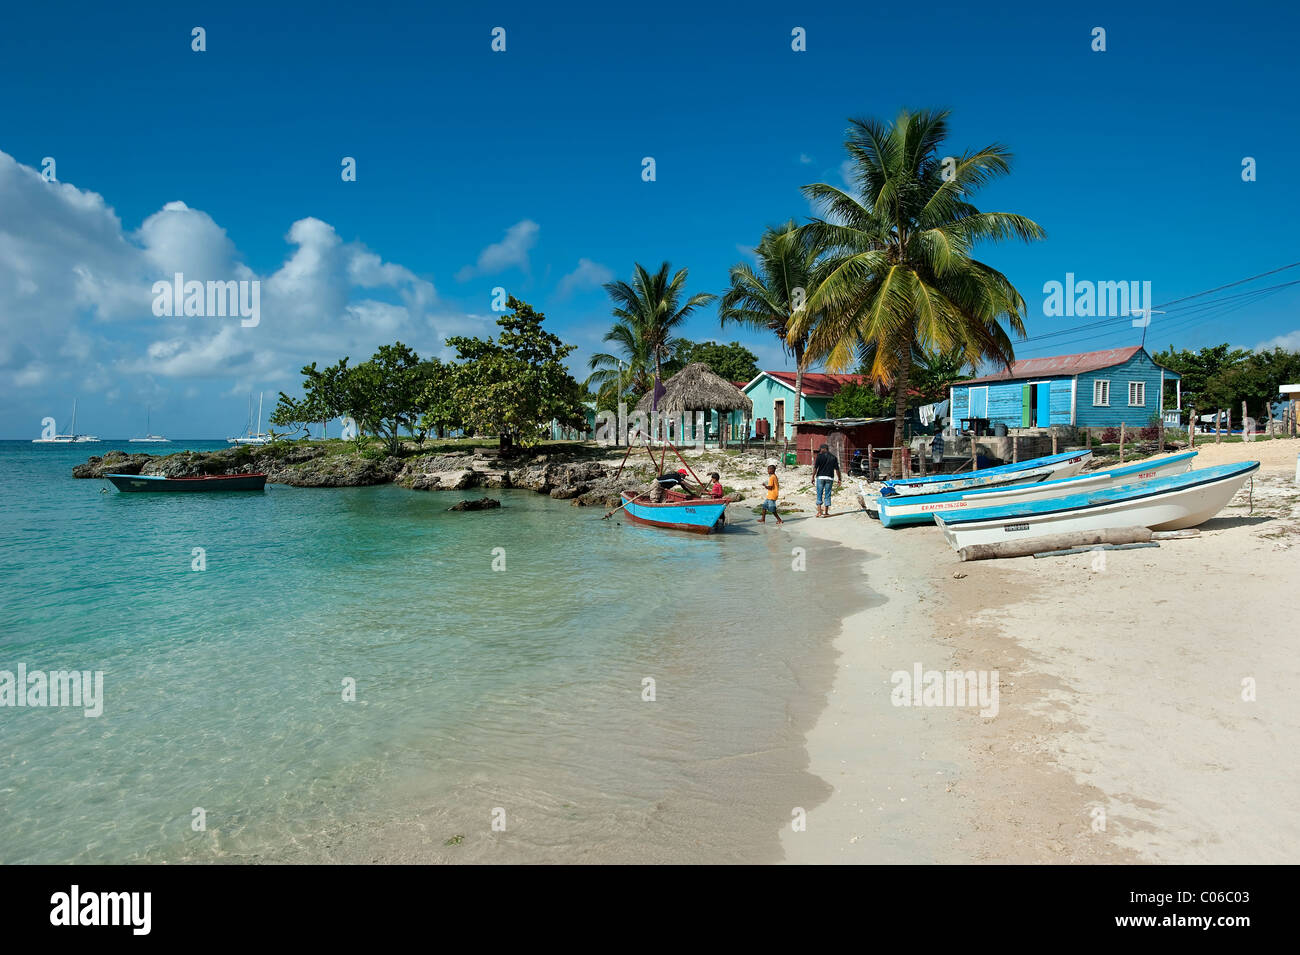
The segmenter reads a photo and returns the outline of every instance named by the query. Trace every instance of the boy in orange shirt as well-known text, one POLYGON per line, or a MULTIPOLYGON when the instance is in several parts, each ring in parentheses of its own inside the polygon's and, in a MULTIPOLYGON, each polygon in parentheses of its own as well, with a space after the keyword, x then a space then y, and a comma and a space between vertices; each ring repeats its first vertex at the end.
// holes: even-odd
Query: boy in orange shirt
POLYGON ((768 465, 768 479, 763 486, 767 489, 766 498, 763 502, 761 515, 758 523, 765 523, 766 513, 771 512, 774 516, 778 525, 784 524, 777 510, 777 503, 780 488, 775 465, 768 465))

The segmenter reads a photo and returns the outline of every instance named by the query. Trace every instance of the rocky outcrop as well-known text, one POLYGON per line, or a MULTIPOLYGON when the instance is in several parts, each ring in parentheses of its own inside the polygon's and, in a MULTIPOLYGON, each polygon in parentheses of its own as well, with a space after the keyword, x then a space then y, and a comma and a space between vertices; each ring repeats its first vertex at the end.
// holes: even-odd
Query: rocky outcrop
POLYGON ((474 511, 498 508, 501 506, 500 501, 485 497, 480 499, 463 500, 452 506, 446 509, 449 511, 474 511))
POLYGON ((621 489, 644 483, 650 476, 629 468, 616 480, 614 471, 595 461, 567 461, 552 455, 501 457, 490 451, 451 451, 401 458, 360 454, 337 446, 295 442, 281 442, 263 446, 241 446, 210 452, 183 452, 162 456, 112 451, 73 468, 74 478, 102 478, 105 473, 141 474, 180 477, 211 474, 267 473, 269 482, 301 487, 349 487, 396 483, 413 490, 461 490, 475 488, 523 488, 581 505, 617 505, 621 489))

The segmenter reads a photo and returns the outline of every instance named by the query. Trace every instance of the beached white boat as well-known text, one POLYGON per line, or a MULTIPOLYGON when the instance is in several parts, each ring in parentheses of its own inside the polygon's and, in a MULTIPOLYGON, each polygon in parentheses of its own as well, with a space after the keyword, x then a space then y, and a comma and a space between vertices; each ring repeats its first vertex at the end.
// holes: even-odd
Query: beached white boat
POLYGON ((922 477, 910 477, 887 481, 882 485, 880 494, 885 497, 954 492, 973 488, 1006 486, 1044 481, 1072 476, 1082 471, 1092 457, 1092 451, 1079 450, 968 472, 944 474, 922 477))
POLYGON ((58 434, 48 437, 33 439, 32 443, 51 444, 97 443, 101 440, 97 436, 76 434, 76 412, 77 402, 74 398, 72 417, 72 425, 71 432, 66 434, 58 434))
POLYGON ((1099 490, 1133 483, 1164 475, 1183 473, 1190 470, 1197 452, 1189 451, 1077 475, 1034 483, 969 489, 963 491, 876 498, 868 508, 869 513, 879 518, 884 526, 893 528, 902 526, 933 523, 936 514, 948 514, 995 506, 1015 504, 1099 490))
POLYGON ((1215 516, 1259 468, 1257 460, 1204 468, 1097 491, 1023 503, 981 508, 950 515, 936 514, 935 520, 954 549, 980 544, 1003 543, 1049 535, 1130 527, 1145 527, 1154 530, 1173 530, 1195 527, 1215 516))

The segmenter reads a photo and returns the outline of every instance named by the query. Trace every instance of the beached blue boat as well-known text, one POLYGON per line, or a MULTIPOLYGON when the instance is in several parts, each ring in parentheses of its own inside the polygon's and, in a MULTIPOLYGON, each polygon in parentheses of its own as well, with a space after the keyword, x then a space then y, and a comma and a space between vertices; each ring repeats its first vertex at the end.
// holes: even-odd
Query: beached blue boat
POLYGON ((922 477, 909 477, 886 481, 879 492, 884 496, 926 494, 952 492, 970 488, 1003 486, 1044 481, 1072 476, 1082 471, 1093 455, 1089 450, 1077 450, 969 472, 944 474, 922 477))
POLYGON ((973 488, 955 492, 878 497, 874 503, 879 518, 884 526, 893 528, 902 526, 933 523, 936 514, 948 514, 992 506, 1007 505, 1099 490, 1190 470, 1197 452, 1189 451, 1068 477, 1027 484, 973 488))
POLYGON ((118 490, 124 492, 203 492, 226 491, 263 491, 267 476, 264 472, 226 475, 203 475, 179 478, 149 475, 105 474, 118 490))
POLYGON ((1173 530, 1194 527, 1214 517, 1261 466, 1255 461, 1214 466, 1091 492, 1016 504, 980 508, 951 515, 937 514, 934 518, 955 550, 969 545, 1008 542, 1063 533, 1144 526, 1153 530, 1173 530))
POLYGON ((659 503, 652 503, 634 491, 623 491, 624 510, 633 521, 658 527, 706 534, 722 529, 725 522, 725 508, 732 498, 694 498, 672 499, 659 503))

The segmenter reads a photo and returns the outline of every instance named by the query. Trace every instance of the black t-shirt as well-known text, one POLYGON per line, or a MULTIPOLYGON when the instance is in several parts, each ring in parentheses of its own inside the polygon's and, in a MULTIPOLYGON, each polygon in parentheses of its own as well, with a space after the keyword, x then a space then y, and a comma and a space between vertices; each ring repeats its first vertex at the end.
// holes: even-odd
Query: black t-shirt
POLYGON ((814 462, 814 473, 815 477, 834 477, 839 470, 839 465, 837 457, 829 451, 819 452, 814 462))

